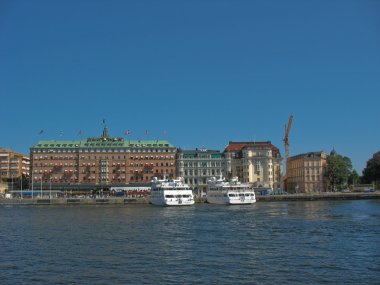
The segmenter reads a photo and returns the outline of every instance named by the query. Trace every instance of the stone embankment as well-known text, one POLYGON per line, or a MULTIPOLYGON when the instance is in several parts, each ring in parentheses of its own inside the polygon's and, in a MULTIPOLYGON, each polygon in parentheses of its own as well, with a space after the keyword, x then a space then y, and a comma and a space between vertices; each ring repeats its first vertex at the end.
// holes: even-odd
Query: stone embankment
POLYGON ((380 199, 380 193, 378 190, 377 192, 365 193, 354 193, 356 192, 351 193, 331 192, 322 193, 314 194, 299 194, 277 195, 256 195, 257 202, 261 202, 284 201, 303 201, 326 200, 347 200, 370 199, 380 199))
MULTIPOLYGON (((149 200, 148 197, 136 198, 114 197, 109 197, 105 198, 51 198, 53 199, 45 198, 7 199, 0 199, 0 205, 118 205, 141 204, 148 204, 149 200)), ((295 201, 306 201, 329 200, 347 200, 370 199, 380 199, 380 191, 370 193, 332 193, 310 194, 300 194, 278 195, 256 195, 257 202, 295 201)), ((206 203, 206 198, 195 198, 196 203, 206 203)))
POLYGON ((150 199, 146 198, 121 198, 116 198, 51 198, 53 199, 45 198, 36 198, 30 199, 32 198, 20 199, 1 199, 0 204, 11 205, 116 205, 139 204, 148 204, 150 199))

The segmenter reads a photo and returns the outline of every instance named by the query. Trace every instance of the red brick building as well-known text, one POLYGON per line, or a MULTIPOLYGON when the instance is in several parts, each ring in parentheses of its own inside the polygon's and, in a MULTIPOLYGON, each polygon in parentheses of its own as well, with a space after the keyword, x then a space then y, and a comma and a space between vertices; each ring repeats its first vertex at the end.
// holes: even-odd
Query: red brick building
POLYGON ((34 188, 52 189, 80 189, 109 188, 113 186, 124 186, 134 184, 149 184, 153 177, 175 177, 175 162, 176 148, 167 141, 161 140, 127 140, 123 138, 109 137, 107 128, 104 128, 102 136, 89 138, 77 141, 59 141, 55 140, 45 141, 40 141, 30 149, 31 165, 31 178, 34 188))

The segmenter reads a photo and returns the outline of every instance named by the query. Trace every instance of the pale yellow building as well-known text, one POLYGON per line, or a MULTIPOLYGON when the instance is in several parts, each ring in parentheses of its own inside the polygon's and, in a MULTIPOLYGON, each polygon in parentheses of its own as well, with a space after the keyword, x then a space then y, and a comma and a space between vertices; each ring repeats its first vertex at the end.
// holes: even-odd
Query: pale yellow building
POLYGON ((230 176, 234 177, 235 176, 239 178, 239 181, 251 184, 255 188, 262 188, 279 189, 281 185, 282 169, 282 158, 279 149, 273 145, 269 140, 264 142, 229 142, 229 144, 225 150, 226 168, 226 173, 230 173, 230 176))
POLYGON ((6 190, 18 189, 21 187, 21 183, 26 184, 29 176, 30 159, 28 155, 21 154, 9 149, 0 148, 0 192, 4 192, 6 190))
POLYGON ((326 192, 326 182, 324 178, 324 173, 326 168, 327 160, 327 154, 322 151, 318 152, 311 152, 297 155, 289 158, 287 162, 287 168, 286 191, 290 193, 315 193, 326 192))

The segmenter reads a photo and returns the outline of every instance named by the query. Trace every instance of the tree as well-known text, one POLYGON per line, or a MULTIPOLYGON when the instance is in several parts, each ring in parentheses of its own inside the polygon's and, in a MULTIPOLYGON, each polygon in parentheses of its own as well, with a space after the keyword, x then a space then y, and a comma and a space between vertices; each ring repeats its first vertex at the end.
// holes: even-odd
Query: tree
POLYGON ((350 158, 339 155, 334 151, 328 156, 327 160, 327 164, 325 173, 325 177, 327 178, 332 190, 335 191, 340 190, 347 186, 348 180, 352 170, 352 164, 350 158))
POLYGON ((380 181, 380 151, 374 154, 372 158, 367 161, 366 167, 363 171, 363 182, 367 183, 378 182, 380 181))
POLYGON ((348 178, 348 185, 354 185, 360 183, 361 178, 357 172, 356 170, 353 170, 350 174, 348 178))

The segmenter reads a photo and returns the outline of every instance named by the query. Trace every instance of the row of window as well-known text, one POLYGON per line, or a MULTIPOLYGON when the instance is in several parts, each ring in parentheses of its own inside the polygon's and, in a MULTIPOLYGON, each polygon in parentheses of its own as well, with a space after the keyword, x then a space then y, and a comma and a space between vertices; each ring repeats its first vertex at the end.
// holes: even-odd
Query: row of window
POLYGON ((290 176, 297 176, 302 177, 306 175, 319 175, 320 173, 320 169, 299 169, 291 171, 289 173, 290 176))
POLYGON ((51 163, 34 163, 34 167, 39 167, 37 166, 43 167, 43 166, 47 167, 51 166, 49 167, 57 166, 55 167, 60 166, 70 166, 75 167, 79 165, 76 163, 58 163, 60 164, 56 163, 55 164, 51 163))
POLYGON ((318 175, 311 175, 305 176, 301 175, 297 175, 295 176, 289 177, 290 180, 303 181, 320 181, 323 179, 318 175))
POLYGON ((42 169, 38 170, 37 169, 33 170, 33 173, 60 173, 73 172, 77 172, 77 170, 65 169, 66 170, 61 169, 57 171, 52 170, 54 171, 53 172, 48 170, 40 170, 42 169))
POLYGON ((205 178, 201 179, 193 178, 186 178, 184 179, 185 183, 185 184, 196 185, 198 185, 198 181, 201 184, 205 184, 203 185, 207 184, 207 179, 205 178))
POLYGON ((194 170, 184 170, 184 175, 187 176, 191 176, 195 175, 196 176, 200 175, 205 176, 213 176, 222 174, 220 169, 211 169, 213 170, 207 169, 203 169, 202 171, 194 170))
POLYGON ((184 162, 183 165, 185 167, 220 167, 224 164, 220 162, 184 162))
POLYGON ((322 166, 322 161, 318 160, 320 161, 298 161, 289 163, 289 168, 293 168, 293 169, 297 168, 314 167, 318 167, 318 168, 322 166))
POLYGON ((41 181, 41 179, 45 180, 46 181, 50 181, 55 182, 59 180, 76 180, 77 178, 76 176, 66 177, 66 178, 63 176, 54 176, 50 177, 42 176, 33 176, 33 180, 36 181, 36 180, 41 181))
MULTIPOLYGON (((34 160, 77 160, 78 158, 74 156, 36 156, 35 155, 34 160)), ((171 159, 174 160, 174 156, 173 155, 171 156, 134 156, 136 157, 131 156, 130 159, 133 160, 150 160, 148 159, 155 160, 153 159, 160 160, 167 160, 171 159)), ((124 155, 123 158, 120 156, 109 156, 99 156, 99 159, 104 159, 108 160, 111 159, 113 160, 118 159, 122 159, 126 160, 128 156, 124 155)), ((97 159, 97 156, 92 156, 94 157, 88 156, 81 156, 81 160, 86 160, 97 159)))
POLYGON ((163 160, 166 159, 170 159, 174 160, 174 156, 149 156, 151 157, 147 156, 134 156, 136 157, 131 156, 130 159, 141 160, 145 159, 146 160, 153 159, 151 160, 155 159, 159 159, 163 160))
POLYGON ((19 176, 19 173, 14 171, 10 172, 6 172, 8 171, 4 172, 0 172, 1 176, 11 176, 15 177, 19 176))
POLYGON ((203 159, 201 158, 208 159, 221 159, 223 158, 223 154, 184 154, 183 157, 185 159, 203 159))
MULTIPOLYGON (((35 162, 34 167, 47 167, 62 168, 63 166, 68 167, 76 167, 79 165, 76 163, 62 163, 58 164, 48 163, 36 163, 35 162)), ((145 163, 130 163, 129 166, 133 167, 137 166, 146 167, 153 167, 154 165, 153 163, 149 164, 145 163)), ((118 168, 121 166, 125 166, 125 162, 117 166, 114 162, 112 165, 101 163, 100 165, 103 167, 109 167, 118 168)), ((173 162, 169 163, 168 162, 164 163, 163 162, 159 163, 155 163, 156 168, 157 167, 162 166, 170 166, 174 167, 174 163, 173 162)), ((96 167, 96 163, 89 164, 91 163, 83 163, 82 166, 87 168, 92 167, 96 167)))
POLYGON ((94 153, 92 152, 101 153, 175 153, 177 149, 99 149, 90 148, 86 149, 36 149, 32 150, 32 153, 94 153))

